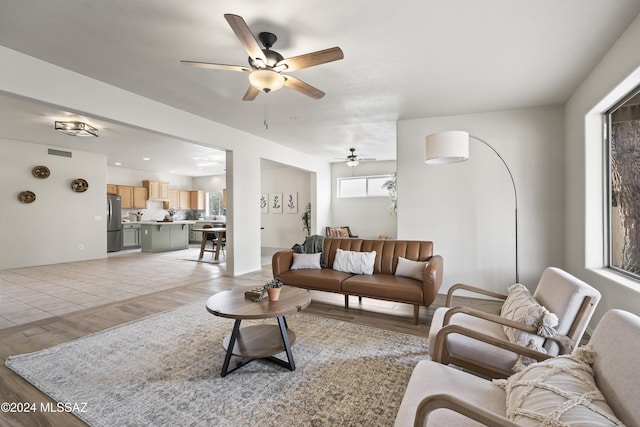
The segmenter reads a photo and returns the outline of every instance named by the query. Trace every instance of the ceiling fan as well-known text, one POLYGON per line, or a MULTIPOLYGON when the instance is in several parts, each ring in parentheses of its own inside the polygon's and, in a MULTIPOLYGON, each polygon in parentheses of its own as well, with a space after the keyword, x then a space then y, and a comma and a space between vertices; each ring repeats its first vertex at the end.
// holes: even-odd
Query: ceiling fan
POLYGON ((349 148, 350 153, 346 158, 346 164, 351 167, 355 167, 362 161, 374 161, 377 159, 373 158, 361 157, 355 154, 355 148, 351 147, 353 148, 349 148))
POLYGON ((181 64, 197 67, 233 71, 248 72, 250 85, 242 100, 249 101, 254 100, 261 91, 267 93, 280 89, 285 86, 318 100, 323 97, 325 93, 295 77, 282 73, 293 71, 342 59, 344 56, 342 51, 338 46, 285 59, 280 53, 270 49, 278 38, 273 34, 268 32, 261 32, 257 37, 265 48, 262 49, 246 23, 241 16, 230 14, 224 14, 225 18, 249 56, 249 67, 182 60, 181 64))

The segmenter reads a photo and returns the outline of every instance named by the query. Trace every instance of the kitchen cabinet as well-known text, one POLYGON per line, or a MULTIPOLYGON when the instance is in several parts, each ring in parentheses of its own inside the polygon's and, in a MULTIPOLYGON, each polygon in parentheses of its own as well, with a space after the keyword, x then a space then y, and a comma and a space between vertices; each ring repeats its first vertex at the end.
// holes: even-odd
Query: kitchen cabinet
POLYGON ((138 209, 146 209, 147 207, 148 192, 146 188, 142 187, 133 187, 133 208, 138 209))
POLYGON ((128 209, 133 208, 133 186, 117 186, 116 194, 121 195, 121 209, 128 209))
POLYGON ((179 209, 180 199, 178 190, 170 190, 169 193, 169 203, 168 207, 171 208, 175 209, 179 209))
POLYGON ((140 248, 140 223, 123 223, 123 249, 129 249, 140 248))
POLYGON ((147 189, 148 193, 148 200, 169 200, 169 182, 158 181, 144 180, 143 183, 143 187, 147 189))
POLYGON ((176 209, 187 210, 191 209, 190 195, 191 191, 179 190, 169 190, 169 207, 176 209))
POLYGON ((199 210, 204 210, 205 208, 205 195, 204 191, 200 190, 196 190, 198 191, 190 191, 190 208, 188 209, 199 210))
POLYGON ((141 244, 142 252, 160 252, 187 249, 189 244, 189 222, 177 222, 149 223, 143 222, 141 225, 141 244))
POLYGON ((117 194, 117 185, 111 184, 107 184, 106 189, 107 194, 117 194))
POLYGON ((190 191, 181 191, 183 190, 179 191, 179 199, 180 205, 179 209, 181 209, 186 210, 191 209, 190 196, 190 191))

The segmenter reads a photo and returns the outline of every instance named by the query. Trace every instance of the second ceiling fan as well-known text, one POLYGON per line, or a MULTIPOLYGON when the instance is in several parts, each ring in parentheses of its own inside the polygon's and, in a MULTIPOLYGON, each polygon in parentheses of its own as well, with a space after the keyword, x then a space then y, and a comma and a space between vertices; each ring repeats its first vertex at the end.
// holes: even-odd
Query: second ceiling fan
POLYGON ((285 58, 271 48, 278 38, 274 34, 267 32, 262 32, 257 36, 264 47, 263 50, 246 23, 241 16, 226 13, 224 16, 242 45, 249 56, 249 67, 243 66, 181 60, 182 64, 197 67, 233 71, 248 72, 250 84, 242 100, 249 101, 254 100, 261 91, 266 93, 280 89, 285 86, 315 99, 321 99, 325 93, 295 77, 282 73, 293 71, 342 59, 344 56, 342 51, 338 46, 289 58, 285 58))

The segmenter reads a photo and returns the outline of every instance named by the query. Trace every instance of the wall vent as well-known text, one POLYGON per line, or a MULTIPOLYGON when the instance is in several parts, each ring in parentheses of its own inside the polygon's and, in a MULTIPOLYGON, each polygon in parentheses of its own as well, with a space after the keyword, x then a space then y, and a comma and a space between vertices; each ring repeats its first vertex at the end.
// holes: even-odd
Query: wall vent
POLYGON ((72 152, 65 151, 53 149, 48 149, 48 154, 50 155, 54 155, 71 158, 72 156, 72 152))

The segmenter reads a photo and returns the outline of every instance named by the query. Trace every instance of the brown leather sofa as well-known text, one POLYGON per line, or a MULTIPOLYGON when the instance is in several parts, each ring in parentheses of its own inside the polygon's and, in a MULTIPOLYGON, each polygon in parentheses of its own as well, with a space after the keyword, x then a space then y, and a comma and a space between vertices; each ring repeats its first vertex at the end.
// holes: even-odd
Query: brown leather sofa
POLYGON ((429 241, 383 240, 369 240, 349 238, 325 238, 322 258, 326 267, 319 269, 308 269, 290 270, 293 260, 293 250, 280 251, 274 254, 272 260, 273 276, 282 280, 285 285, 294 286, 307 289, 345 294, 345 307, 348 308, 348 295, 372 298, 410 304, 414 305, 414 323, 418 325, 419 307, 423 306, 427 307, 434 301, 442 281, 443 261, 441 256, 433 254, 433 243, 429 241), (376 251, 373 275, 359 275, 333 270, 332 268, 338 248, 349 251, 367 252, 376 251), (395 275, 399 256, 414 261, 428 261, 422 281, 395 275))

